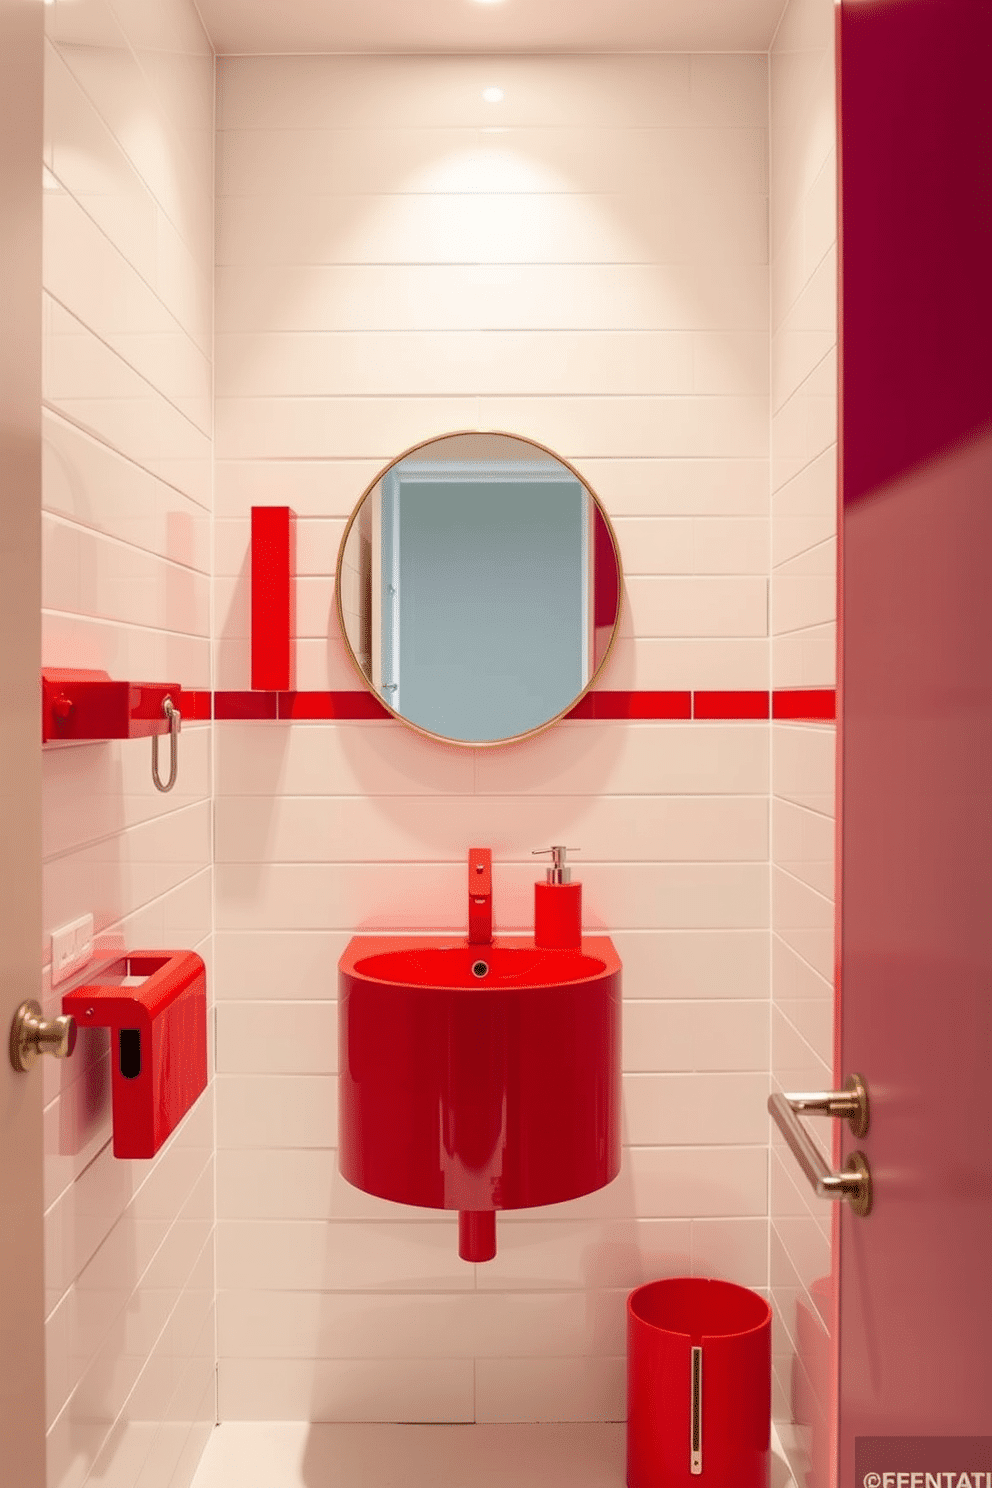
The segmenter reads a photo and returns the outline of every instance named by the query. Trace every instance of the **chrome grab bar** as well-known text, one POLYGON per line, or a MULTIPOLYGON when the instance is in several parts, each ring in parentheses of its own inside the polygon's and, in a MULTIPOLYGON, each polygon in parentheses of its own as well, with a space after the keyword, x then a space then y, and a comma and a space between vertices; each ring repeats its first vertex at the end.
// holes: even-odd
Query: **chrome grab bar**
POLYGON ((867 1160, 862 1152, 854 1152, 848 1157, 843 1173, 834 1173, 810 1134, 799 1120, 799 1113, 825 1114, 847 1119, 853 1133, 860 1139, 867 1134, 870 1116, 867 1092, 862 1076, 851 1074, 843 1091, 820 1092, 776 1093, 768 1098, 768 1110, 818 1197, 832 1199, 847 1199, 855 1213, 863 1217, 870 1213, 873 1194, 872 1178, 867 1160))

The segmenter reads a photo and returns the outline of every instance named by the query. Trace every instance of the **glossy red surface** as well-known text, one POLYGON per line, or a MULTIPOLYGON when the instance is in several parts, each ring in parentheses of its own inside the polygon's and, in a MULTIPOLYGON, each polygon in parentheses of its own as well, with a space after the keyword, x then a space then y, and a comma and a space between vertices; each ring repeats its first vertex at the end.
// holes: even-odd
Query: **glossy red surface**
POLYGON ((336 691, 286 692, 278 694, 277 709, 279 720, 346 719, 364 719, 389 720, 393 717, 376 696, 370 692, 353 690, 336 691))
POLYGON ((293 515, 289 507, 269 506, 251 508, 251 685, 253 690, 288 691, 292 686, 292 619, 293 515))
POLYGON ((340 1106, 339 1158, 342 1175, 357 1188, 390 1200, 429 1207, 479 1212, 558 1202, 600 1188, 618 1174, 620 1162, 620 961, 608 937, 586 937, 579 952, 540 952, 525 938, 499 938, 488 948, 435 937, 355 937, 339 962, 340 1106), (483 959, 492 967, 486 978, 473 977, 470 964, 483 959))
POLYGON ((554 948, 560 951, 573 952, 582 944, 582 883, 552 884, 540 881, 535 883, 534 896, 535 901, 534 910, 535 944, 542 948, 554 948))
POLYGON ((130 954, 106 969, 102 983, 78 987, 62 998, 62 1011, 73 1015, 79 1027, 108 1028, 112 1031, 113 1152, 117 1158, 151 1158, 207 1085, 206 974, 203 959, 189 951, 143 951, 130 954), (122 1053, 121 1033, 136 1033, 140 1054, 133 1048, 122 1053), (121 986, 125 977, 146 977, 141 986, 121 986))
POLYGON ((485 848, 470 848, 468 858, 468 940, 471 945, 489 945, 492 940, 492 850, 485 848))
POLYGON ((572 719, 615 719, 636 718, 687 719, 691 717, 692 694, 687 691, 604 691, 594 690, 585 695, 565 717, 572 719))
MULTIPOLYGON (((362 956, 354 962, 354 970, 362 977, 401 986, 460 989, 495 988, 521 989, 536 986, 560 986, 601 976, 606 969, 606 962, 599 956, 589 955, 583 950, 558 950, 537 948, 531 941, 502 939, 480 948, 466 941, 444 944, 429 942, 408 949, 379 951, 362 956), (487 968, 484 978, 473 972, 472 968, 484 963, 487 968)), ((390 945, 390 940, 369 943, 390 945)))
POLYGON ((208 690, 192 690, 182 689, 180 697, 180 703, 183 722, 209 721, 212 717, 212 693, 208 690))
MULTIPOLYGON (((618 720, 767 719, 770 706, 774 717, 805 721, 834 718, 835 697, 833 688, 811 689, 780 689, 770 694, 764 690, 675 692, 598 690, 588 693, 566 716, 573 720, 618 720)), ((260 692, 219 691, 213 695, 215 717, 225 719, 277 718, 296 721, 350 719, 391 721, 393 717, 373 694, 361 690, 260 692)))
POLYGON ((213 711, 215 720, 275 720, 277 716, 277 700, 279 695, 275 692, 227 691, 219 691, 214 694, 213 711))
POLYGON ((168 695, 182 712, 182 691, 179 683, 150 683, 112 680, 106 671, 46 668, 42 672, 42 743, 57 740, 101 740, 152 736, 168 733, 169 723, 163 712, 163 702, 168 695))
POLYGON ((772 715, 775 720, 806 721, 830 721, 836 717, 836 694, 834 688, 810 688, 806 689, 783 689, 775 691, 772 696, 772 715))
POLYGON ((484 1211, 460 1211, 459 1216, 459 1255, 461 1259, 475 1263, 483 1262, 493 1259, 496 1253, 495 1210, 484 1211))
POLYGON ((874 1208, 864 1221, 844 1207, 839 1214, 839 1452, 835 1482, 852 1485, 857 1436, 992 1436, 992 1287, 992 1127, 988 1106, 988 1057, 992 1039, 992 361, 992 111, 989 83, 992 13, 988 0, 844 0, 838 13, 841 138, 841 523, 839 1033, 836 1077, 860 1070, 871 1099, 871 1129, 860 1144, 843 1128, 840 1156, 862 1146, 875 1176, 874 1208))
POLYGON ((746 718, 767 719, 769 715, 769 694, 765 691, 696 691, 693 695, 693 717, 697 719, 741 719, 746 718))
POLYGON ((630 1488, 690 1488, 709 1483, 719 1488, 767 1488, 770 1458, 771 1400, 771 1308, 758 1294, 730 1283, 699 1278, 672 1278, 638 1287, 628 1298, 627 1482, 630 1488), (691 1348, 702 1346, 701 1433, 702 1475, 690 1474, 691 1348))

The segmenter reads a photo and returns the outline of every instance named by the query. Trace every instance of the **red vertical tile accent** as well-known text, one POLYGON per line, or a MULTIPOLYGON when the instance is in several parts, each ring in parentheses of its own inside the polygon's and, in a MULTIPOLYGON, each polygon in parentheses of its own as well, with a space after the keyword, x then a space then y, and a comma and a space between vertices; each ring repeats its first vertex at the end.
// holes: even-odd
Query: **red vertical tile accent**
POLYGON ((253 690, 284 691, 292 687, 292 609, 293 515, 289 507, 251 507, 251 686, 253 690))

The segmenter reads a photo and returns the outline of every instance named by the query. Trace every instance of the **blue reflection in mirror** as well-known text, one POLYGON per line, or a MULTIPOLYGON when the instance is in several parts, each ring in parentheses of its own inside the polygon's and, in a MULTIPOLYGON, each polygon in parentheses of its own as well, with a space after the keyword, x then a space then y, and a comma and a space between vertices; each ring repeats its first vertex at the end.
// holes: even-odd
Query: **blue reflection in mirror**
POLYGON ((481 742, 528 732, 565 709, 583 689, 589 674, 590 497, 577 478, 551 458, 544 461, 403 461, 388 472, 382 482, 381 537, 381 690, 392 708, 420 727, 465 742, 481 742))

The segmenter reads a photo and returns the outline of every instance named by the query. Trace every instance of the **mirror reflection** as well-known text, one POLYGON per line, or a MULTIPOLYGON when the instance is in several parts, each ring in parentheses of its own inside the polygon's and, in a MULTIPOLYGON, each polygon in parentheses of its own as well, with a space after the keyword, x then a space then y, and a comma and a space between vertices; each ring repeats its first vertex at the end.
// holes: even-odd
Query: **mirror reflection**
POLYGON ((534 732, 567 711, 592 682, 611 648, 619 619, 621 574, 613 532, 597 499, 571 467, 537 444, 509 435, 467 433, 439 438, 406 454, 389 467, 362 498, 348 525, 339 553, 336 594, 339 619, 351 655, 366 682, 398 717, 433 735, 465 744, 495 743, 534 732))

